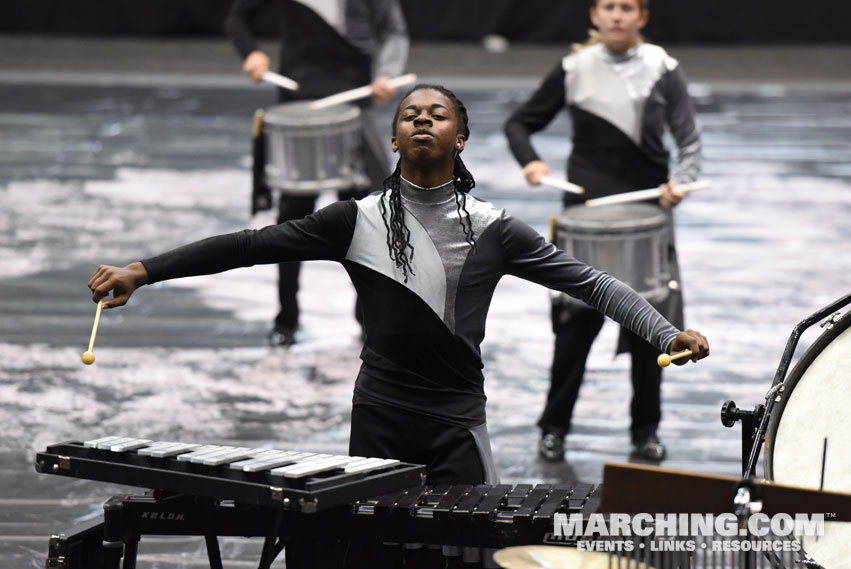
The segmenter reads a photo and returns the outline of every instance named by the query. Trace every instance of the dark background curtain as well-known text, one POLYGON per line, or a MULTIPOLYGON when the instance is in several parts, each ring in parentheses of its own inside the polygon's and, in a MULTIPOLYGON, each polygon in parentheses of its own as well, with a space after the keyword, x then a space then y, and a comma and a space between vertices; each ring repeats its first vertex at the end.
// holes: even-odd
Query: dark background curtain
MULTIPOLYGON (((645 34, 650 40, 662 43, 851 43, 851 2, 842 0, 651 0, 652 17, 645 34)), ((0 2, 0 32, 11 33, 134 36, 222 36, 222 19, 232 0, 28 0, 0 2)), ((590 0, 401 0, 413 40, 475 41, 487 34, 498 34, 517 42, 562 43, 583 40, 589 25, 587 13, 590 0)), ((260 36, 274 36, 276 31, 274 5, 256 19, 260 36)))

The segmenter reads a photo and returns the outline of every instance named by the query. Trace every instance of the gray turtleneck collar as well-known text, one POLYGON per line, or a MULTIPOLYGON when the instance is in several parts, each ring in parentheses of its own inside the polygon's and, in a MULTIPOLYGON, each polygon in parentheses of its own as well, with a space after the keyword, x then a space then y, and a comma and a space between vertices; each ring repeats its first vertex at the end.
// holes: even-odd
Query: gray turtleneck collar
POLYGON ((401 182, 400 188, 402 197, 406 200, 414 203, 425 204, 440 204, 455 199, 454 179, 451 179, 445 183, 438 186, 427 188, 416 185, 400 176, 401 182))

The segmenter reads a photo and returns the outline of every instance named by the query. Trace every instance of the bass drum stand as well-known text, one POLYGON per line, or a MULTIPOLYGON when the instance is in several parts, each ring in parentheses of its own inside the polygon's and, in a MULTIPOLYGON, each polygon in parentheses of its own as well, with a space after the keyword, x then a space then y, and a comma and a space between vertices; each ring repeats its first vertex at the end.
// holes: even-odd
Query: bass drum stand
MULTIPOLYGON (((776 403, 780 402, 789 366, 802 333, 816 323, 822 321, 821 328, 831 328, 840 314, 838 310, 851 303, 851 293, 816 312, 798 323, 794 328, 788 340, 773 381, 765 396, 765 403, 756 405, 752 410, 739 409, 733 400, 726 400, 722 405, 720 417, 723 425, 728 428, 733 428, 739 420, 742 424, 742 479, 735 500, 735 512, 740 521, 761 510, 761 500, 753 481, 759 454, 765 439, 770 417, 776 403)), ((810 558, 801 563, 809 569, 823 569, 821 565, 810 558)), ((746 563, 744 567, 751 567, 751 563, 746 563)))

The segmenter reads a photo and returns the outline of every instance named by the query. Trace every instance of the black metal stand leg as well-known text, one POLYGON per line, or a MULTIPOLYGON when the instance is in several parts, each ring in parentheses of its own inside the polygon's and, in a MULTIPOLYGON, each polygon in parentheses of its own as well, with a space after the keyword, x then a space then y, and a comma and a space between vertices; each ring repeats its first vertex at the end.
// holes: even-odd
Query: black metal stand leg
POLYGON ((223 569, 221 554, 218 540, 216 535, 205 535, 206 546, 211 569, 223 569))
POLYGON ((754 419, 754 413, 740 412, 740 417, 742 424, 742 476, 745 478, 755 476, 756 464, 752 465, 751 472, 747 472, 748 468, 748 463, 752 447, 754 443, 755 430, 754 419))
MULTIPOLYGON (((738 420, 742 422, 741 440, 742 442, 742 477, 747 478, 755 476, 756 470, 756 463, 754 462, 749 469, 748 464, 755 445, 757 444, 756 435, 756 424, 764 417, 765 409, 763 405, 757 405, 753 411, 748 411, 737 408, 735 402, 728 400, 722 406, 721 417, 722 423, 725 427, 732 428, 738 420)), ((761 439, 758 444, 761 446, 762 443, 761 439)))
POLYGON ((269 569, 276 556, 279 554, 283 547, 278 542, 279 536, 279 532, 283 515, 282 509, 275 516, 274 522, 271 529, 267 534, 264 543, 261 555, 260 563, 257 569, 269 569))
POLYGON ((135 534, 125 539, 124 544, 124 560, 122 569, 136 569, 136 563, 138 550, 138 546, 141 536, 135 534))
POLYGON ((103 546, 103 565, 104 569, 119 569, 121 560, 123 553, 122 528, 122 519, 123 505, 121 497, 113 497, 107 501, 104 505, 103 546))

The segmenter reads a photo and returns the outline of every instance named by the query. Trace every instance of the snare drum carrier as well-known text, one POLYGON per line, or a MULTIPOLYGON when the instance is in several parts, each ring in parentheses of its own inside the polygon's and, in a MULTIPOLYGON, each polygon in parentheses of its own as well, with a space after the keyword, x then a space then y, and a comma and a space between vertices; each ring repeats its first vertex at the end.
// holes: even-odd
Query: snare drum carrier
POLYGON ((266 155, 265 180, 267 185, 287 193, 304 194, 315 194, 323 190, 342 190, 370 185, 365 175, 361 155, 361 111, 356 105, 344 104, 316 110, 309 109, 309 101, 294 101, 270 107, 264 114, 263 125, 266 155))
MULTIPOLYGON (((661 303, 668 297, 671 274, 669 255, 671 235, 668 226, 668 216, 661 207, 642 203, 591 207, 583 205, 569 206, 555 220, 555 241, 557 246, 573 257, 607 273, 626 283, 651 303, 661 303)), ((565 300, 563 295, 555 302, 565 300)))

